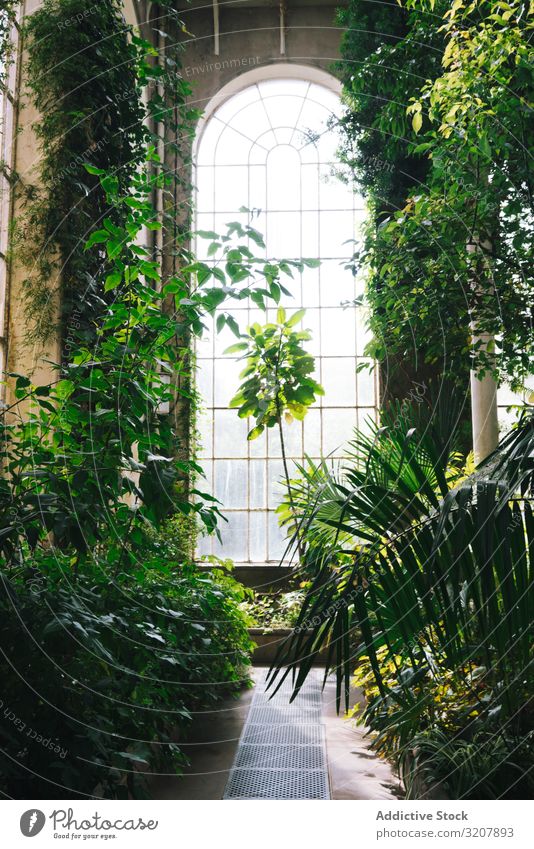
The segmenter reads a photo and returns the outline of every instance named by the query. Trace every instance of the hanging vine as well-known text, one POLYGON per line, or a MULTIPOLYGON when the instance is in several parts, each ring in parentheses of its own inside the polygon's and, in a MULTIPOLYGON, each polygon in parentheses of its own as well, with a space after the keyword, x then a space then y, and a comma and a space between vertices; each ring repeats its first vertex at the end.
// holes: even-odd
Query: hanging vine
MULTIPOLYGON (((109 226, 121 226, 120 211, 110 208, 97 177, 86 171, 85 163, 112 173, 120 189, 127 186, 149 147, 154 169, 164 168, 156 153, 161 134, 175 131, 178 125, 186 128, 192 112, 184 107, 189 88, 180 77, 179 42, 170 43, 161 57, 155 47, 125 23, 120 0, 45 0, 42 7, 29 17, 24 28, 28 59, 25 69, 30 98, 41 115, 34 128, 40 143, 39 186, 26 187, 25 211, 18 225, 13 247, 28 271, 24 286, 29 338, 44 342, 60 334, 64 339, 72 334, 92 338, 94 322, 108 299, 97 283, 111 258, 103 253, 85 252, 83 246, 92 228, 107 220, 109 226), (172 98, 173 109, 166 108, 172 98)), ((180 24, 175 13, 169 8, 163 17, 179 30, 180 24)), ((170 41, 168 33, 158 31, 160 37, 170 41)), ((166 183, 174 178, 168 173, 166 183)))

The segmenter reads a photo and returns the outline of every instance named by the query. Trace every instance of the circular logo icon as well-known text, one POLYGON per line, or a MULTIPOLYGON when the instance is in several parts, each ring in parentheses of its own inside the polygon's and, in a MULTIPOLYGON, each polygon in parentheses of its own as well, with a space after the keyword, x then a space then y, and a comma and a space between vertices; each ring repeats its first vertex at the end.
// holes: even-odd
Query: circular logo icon
POLYGON ((30 809, 23 813, 20 819, 20 829, 23 835, 27 837, 32 837, 37 835, 44 827, 46 820, 45 814, 41 810, 35 809, 30 809))

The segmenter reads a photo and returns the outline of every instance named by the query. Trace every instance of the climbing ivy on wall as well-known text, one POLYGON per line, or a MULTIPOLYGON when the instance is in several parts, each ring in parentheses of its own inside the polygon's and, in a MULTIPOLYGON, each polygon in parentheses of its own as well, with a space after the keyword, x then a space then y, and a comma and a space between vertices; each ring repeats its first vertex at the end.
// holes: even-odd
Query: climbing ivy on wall
MULTIPOLYGON (((30 336, 44 341, 57 335, 56 308, 60 304, 60 331, 64 337, 71 333, 70 318, 78 336, 92 337, 93 325, 107 298, 98 285, 102 266, 110 261, 103 253, 87 254, 82 248, 91 229, 108 216, 116 226, 121 226, 120 211, 110 208, 100 182, 85 170, 85 162, 116 175, 120 187, 126 187, 149 146, 153 145, 152 168, 161 168, 156 151, 159 135, 180 125, 184 130, 194 114, 183 104, 190 88, 180 79, 179 62, 170 47, 162 62, 155 47, 125 24, 119 0, 48 0, 24 23, 28 59, 24 69, 30 97, 41 115, 34 128, 40 143, 39 186, 26 187, 26 210, 19 224, 15 247, 28 270, 25 293, 30 336), (168 92, 172 93, 173 111, 165 108, 168 92)), ((172 22, 175 17, 170 10, 165 15, 172 22)))
POLYGON ((10 54, 10 30, 19 4, 19 0, 4 0, 0 9, 0 86, 3 84, 10 54))
MULTIPOLYGON (((158 3, 140 33, 125 24, 121 0, 45 0, 42 6, 24 22, 26 57, 23 72, 29 98, 40 114, 34 128, 40 145, 36 184, 21 186, 25 203, 12 240, 14 258, 28 270, 24 285, 28 341, 44 343, 59 337, 62 344, 62 361, 65 366, 76 346, 95 343, 100 322, 115 300, 128 296, 126 280, 111 290, 102 284, 113 272, 114 253, 108 244, 95 243, 91 251, 83 250, 90 233, 102 226, 121 229, 126 223, 127 208, 109 203, 109 179, 114 181, 113 191, 125 191, 142 164, 148 160, 150 171, 157 176, 152 202, 159 207, 159 223, 146 223, 152 258, 161 262, 164 279, 177 272, 177 256, 182 264, 191 260, 189 252, 190 210, 190 150, 199 111, 186 104, 192 88, 181 76, 182 22, 172 2, 158 3)), ((181 365, 170 377, 175 392, 169 400, 175 435, 173 453, 184 461, 184 497, 191 484, 191 434, 194 430, 196 399, 191 383, 190 331, 186 320, 178 322, 184 334, 176 334, 175 343, 181 365)), ((171 315, 178 308, 171 294, 165 300, 164 309, 171 315)), ((197 528, 183 531, 190 538, 197 528)))

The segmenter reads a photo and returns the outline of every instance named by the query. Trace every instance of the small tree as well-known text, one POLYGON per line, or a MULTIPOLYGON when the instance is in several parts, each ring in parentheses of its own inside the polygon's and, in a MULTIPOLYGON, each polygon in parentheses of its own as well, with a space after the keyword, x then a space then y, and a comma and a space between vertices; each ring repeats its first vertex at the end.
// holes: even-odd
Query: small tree
MULTIPOLYGON (((314 359, 301 344, 311 339, 310 331, 294 329, 305 315, 305 310, 299 310, 287 319, 285 309, 278 308, 276 323, 252 324, 243 335, 244 340, 227 348, 225 354, 242 353, 242 358, 248 361, 240 376, 243 382, 230 403, 230 408, 238 408, 239 418, 254 417, 255 424, 248 434, 248 441, 260 436, 266 428, 278 427, 280 439, 282 459, 290 507, 299 539, 296 513, 293 499, 284 438, 283 418, 289 426, 295 419, 301 422, 318 395, 324 395, 324 390, 312 377, 315 365, 314 359)), ((303 556, 303 548, 300 542, 298 546, 299 556, 303 556)))

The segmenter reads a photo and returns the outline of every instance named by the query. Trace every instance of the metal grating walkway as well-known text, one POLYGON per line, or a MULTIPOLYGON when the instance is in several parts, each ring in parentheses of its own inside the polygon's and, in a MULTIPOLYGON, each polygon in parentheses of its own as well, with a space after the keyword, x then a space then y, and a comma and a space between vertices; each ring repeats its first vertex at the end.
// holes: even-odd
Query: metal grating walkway
POLYGON ((321 722, 321 679, 319 671, 313 669, 295 701, 289 704, 292 688, 289 678, 272 699, 263 682, 258 685, 252 700, 248 716, 240 738, 236 755, 225 790, 224 799, 330 799, 327 766, 324 727, 321 722))

